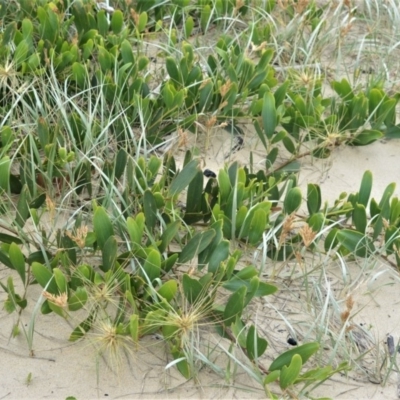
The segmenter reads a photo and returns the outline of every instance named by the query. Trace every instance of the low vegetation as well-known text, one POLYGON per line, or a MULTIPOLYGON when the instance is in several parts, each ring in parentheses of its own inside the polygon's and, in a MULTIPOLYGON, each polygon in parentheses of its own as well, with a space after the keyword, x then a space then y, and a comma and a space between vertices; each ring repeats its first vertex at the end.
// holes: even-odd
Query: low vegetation
MULTIPOLYGON (((10 270, 0 283, 7 296, 4 309, 19 316, 12 335, 25 335, 32 356, 35 321, 41 312, 77 322, 69 337, 71 341, 84 339, 91 331, 96 333, 100 350, 116 360, 121 347, 134 351, 144 336, 156 333, 168 343, 172 360, 167 367, 176 367, 185 378, 195 377, 202 365, 221 372, 200 345, 204 327, 232 344, 227 358, 241 366, 270 397, 306 395, 334 374, 356 368, 360 358, 334 357, 340 346, 334 343, 331 355, 323 357, 328 334, 316 334, 313 340, 266 359, 270 349, 256 322, 249 320, 247 310, 265 296, 276 296, 279 273, 265 275, 266 264, 278 271, 280 265, 317 255, 326 259, 384 259, 396 269, 400 267, 400 201, 394 195, 395 183, 389 185, 379 199, 371 198, 372 174, 366 170, 357 192, 340 194, 333 204, 323 203, 319 186, 310 182, 305 193, 297 184, 302 158, 327 158, 338 145, 365 146, 380 138, 399 138, 395 68, 400 18, 395 2, 363 1, 354 6, 351 1, 335 2, 254 0, 131 0, 100 3, 90 0, 0 0, 0 187, 1 205, 0 262, 10 270), (230 154, 246 145, 248 129, 253 132, 263 150, 262 163, 256 162, 251 151, 247 165, 229 161, 217 171, 206 170, 201 163, 201 151, 206 151, 216 129, 223 129, 231 134, 230 154), (26 328, 21 321, 32 284, 43 288, 26 328), (360 24, 370 31, 358 44, 347 39, 360 24), (242 256, 262 252, 262 262, 243 265, 242 256), (367 57, 380 47, 379 65, 372 65, 367 57), (356 65, 350 69, 343 58, 356 54, 356 65), (190 149, 194 137, 200 144, 190 149)), ((347 298, 346 311, 338 315, 339 334, 328 339, 343 343, 345 331, 355 342, 356 331, 351 324, 352 297, 347 298)), ((302 284, 308 286, 306 271, 302 276, 302 284)), ((315 261, 313 269, 324 268, 315 261)))

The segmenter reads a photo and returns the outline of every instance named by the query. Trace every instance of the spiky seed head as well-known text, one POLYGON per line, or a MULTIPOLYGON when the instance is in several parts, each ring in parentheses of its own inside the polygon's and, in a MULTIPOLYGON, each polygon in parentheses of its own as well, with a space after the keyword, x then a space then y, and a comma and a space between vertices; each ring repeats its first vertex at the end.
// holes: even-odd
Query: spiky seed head
POLYGON ((293 213, 292 213, 284 220, 280 237, 279 241, 279 245, 280 244, 284 243, 285 240, 288 235, 292 229, 293 227, 293 223, 295 218, 295 214, 293 213))
POLYGON ((316 232, 313 231, 311 227, 307 224, 305 224, 300 230, 299 232, 305 246, 307 248, 311 245, 314 240, 316 236, 316 232))
POLYGON ((86 239, 88 231, 88 227, 86 226, 81 226, 76 229, 76 233, 74 236, 70 231, 66 231, 66 235, 75 242, 80 249, 83 249, 85 246, 86 239))
POLYGON ((67 307, 68 303, 68 297, 67 293, 62 293, 58 295, 54 295, 46 291, 43 291, 42 294, 48 301, 59 307, 63 308, 63 309, 67 307))

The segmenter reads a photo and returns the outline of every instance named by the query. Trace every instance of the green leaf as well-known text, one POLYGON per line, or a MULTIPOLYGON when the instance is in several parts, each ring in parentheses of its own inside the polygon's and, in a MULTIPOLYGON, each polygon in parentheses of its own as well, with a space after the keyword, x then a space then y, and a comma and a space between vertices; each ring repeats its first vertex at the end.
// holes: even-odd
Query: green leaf
POLYGON ((273 294, 278 291, 278 288, 275 286, 262 281, 260 281, 257 290, 254 295, 254 297, 261 297, 273 294))
POLYGON ((38 7, 37 12, 37 16, 40 22, 39 27, 39 31, 40 37, 44 40, 48 41, 53 44, 55 41, 59 33, 59 20, 57 14, 50 8, 38 7))
POLYGON ((266 167, 267 171, 270 169, 275 162, 277 158, 279 151, 280 150, 276 147, 273 147, 266 157, 266 167))
POLYGON ((259 71, 267 69, 268 71, 268 66, 270 65, 273 58, 275 54, 274 50, 271 48, 267 49, 264 50, 266 51, 262 51, 262 54, 260 58, 256 65, 256 71, 259 71))
POLYGON ((211 283, 212 282, 215 275, 213 273, 209 272, 208 273, 202 276, 199 280, 200 284, 204 287, 202 288, 207 288, 211 283))
MULTIPOLYGON (((245 286, 247 290, 251 289, 250 279, 244 280, 232 278, 232 279, 222 284, 222 287, 233 292, 245 286)), ((253 297, 261 297, 275 293, 278 289, 276 286, 260 281, 257 289, 253 297)))
POLYGON ((151 178, 155 178, 162 164, 162 160, 159 158, 155 156, 152 156, 148 162, 147 166, 148 170, 151 174, 151 178))
POLYGON ((175 253, 170 256, 165 260, 163 260, 162 265, 162 270, 166 272, 169 272, 175 264, 179 256, 179 254, 175 253))
POLYGON ((384 219, 389 220, 391 211, 390 206, 390 198, 393 194, 396 187, 396 183, 391 183, 386 187, 378 206, 375 201, 372 197, 370 205, 370 210, 371 218, 377 215, 379 215, 374 224, 373 240, 376 240, 382 230, 384 223, 384 219))
MULTIPOLYGON (((1 128, 0 129, 0 138, 4 152, 6 147, 7 148, 11 147, 16 137, 15 133, 13 132, 9 126, 6 125, 1 128)), ((39 135, 41 134, 38 131, 39 135)))
MULTIPOLYGON (((314 368, 316 369, 309 370, 299 376, 297 381, 312 382, 320 381, 324 381, 330 377, 335 373, 339 372, 339 371, 343 370, 345 371, 350 369, 345 363, 341 363, 337 369, 333 370, 332 366, 320 367, 314 368)), ((320 398, 317 400, 331 400, 331 398, 320 398)))
POLYGON ((299 376, 302 366, 302 357, 298 354, 294 354, 292 358, 291 362, 289 366, 284 365, 281 370, 280 379, 280 386, 283 390, 287 388, 294 383, 298 376, 299 376))
MULTIPOLYGON (((257 134, 261 141, 264 146, 265 149, 269 148, 268 147, 266 140, 266 138, 263 130, 261 129, 259 121, 256 119, 254 119, 253 122, 254 127, 257 134)), ((270 150, 273 151, 275 150, 277 153, 278 149, 275 147, 274 147, 270 150)), ((271 166, 273 163, 272 161, 271 166)))
POLYGON ((256 329, 252 324, 248 331, 246 341, 246 348, 249 359, 253 361, 262 356, 267 348, 268 342, 264 339, 258 336, 256 329))
POLYGON ((192 16, 188 16, 186 20, 184 26, 184 30, 185 38, 188 39, 192 33, 194 26, 194 21, 192 16))
POLYGON ((372 241, 362 233, 353 230, 347 229, 342 229, 337 232, 337 238, 341 245, 345 248, 350 252, 359 257, 366 257, 370 253, 375 252, 375 247, 372 241))
POLYGON ((117 257, 118 245, 115 236, 110 236, 105 243, 102 250, 102 263, 101 267, 102 271, 106 272, 110 270, 114 267, 117 257))
POLYGON ((400 137, 400 126, 398 125, 394 125, 396 126, 391 126, 386 129, 385 134, 385 138, 392 139, 394 138, 399 139, 400 137))
POLYGON ((140 336, 143 336, 157 332, 164 324, 165 326, 165 311, 163 310, 157 309, 159 310, 150 311, 146 314, 145 319, 143 325, 141 325, 141 329, 140 336))
POLYGON ((164 283, 158 290, 158 294, 169 302, 171 302, 173 298, 174 298, 178 288, 177 281, 173 279, 171 279, 164 283))
POLYGON ((93 39, 88 39, 82 46, 82 61, 86 61, 88 58, 92 56, 94 46, 94 42, 93 39))
POLYGON ((53 273, 55 281, 57 285, 59 293, 68 293, 68 286, 67 281, 62 271, 57 267, 53 269, 53 273))
POLYGON ((297 109, 297 110, 300 114, 299 118, 300 120, 307 116, 307 109, 305 101, 301 95, 296 95, 294 99, 294 103, 297 109))
POLYGON ((241 238, 247 236, 248 234, 248 232, 247 231, 245 236, 243 231, 241 234, 242 227, 244 226, 244 222, 246 219, 247 214, 248 216, 249 211, 247 207, 246 206, 242 206, 237 210, 236 217, 236 236, 241 238))
POLYGON ((280 168, 275 171, 275 176, 280 176, 281 173, 285 173, 294 174, 298 173, 300 170, 300 165, 299 161, 296 160, 280 168))
POLYGON ((17 306, 22 310, 26 308, 27 304, 27 302, 26 298, 23 298, 15 292, 14 287, 13 280, 11 276, 10 275, 7 279, 7 286, 5 289, 4 285, 1 285, 5 290, 8 294, 8 296, 4 303, 4 307, 7 312, 11 313, 15 311, 17 306))
POLYGON ((312 215, 319 212, 319 211, 321 207, 321 191, 319 186, 318 185, 309 183, 307 186, 307 206, 309 214, 312 215))
POLYGON ((232 279, 243 280, 250 280, 253 276, 257 276, 259 272, 258 271, 253 265, 249 265, 236 272, 235 270, 235 273, 232 279))
POLYGON ((111 20, 111 26, 113 33, 117 35, 121 33, 123 26, 123 14, 121 10, 114 10, 111 20))
POLYGON ((194 235, 189 241, 183 249, 179 256, 178 262, 182 264, 187 262, 193 259, 196 255, 202 251, 210 244, 216 233, 214 229, 210 229, 203 232, 199 232, 194 235))
POLYGON ((31 267, 32 273, 37 282, 48 292, 55 295, 59 294, 59 290, 56 282, 54 279, 53 275, 48 268, 37 262, 33 262, 31 267))
POLYGON ((275 106, 278 107, 282 104, 285 99, 287 90, 289 86, 289 81, 287 80, 285 81, 284 81, 282 85, 276 90, 274 94, 275 100, 275 106))
POLYGON ((43 193, 37 197, 30 202, 29 205, 30 213, 32 213, 32 209, 37 209, 41 207, 44 203, 46 199, 46 193, 43 193))
POLYGON ((183 105, 186 96, 185 89, 181 89, 176 93, 173 104, 173 108, 179 109, 183 105))
POLYGON ((350 101, 354 96, 350 83, 345 79, 343 78, 341 82, 336 81, 332 82, 332 87, 335 91, 342 99, 346 101, 350 101))
POLYGON ((302 195, 301 191, 299 187, 295 187, 290 189, 286 195, 284 202, 284 207, 285 213, 290 214, 298 210, 301 205, 302 199, 302 195))
POLYGON ((384 125, 388 127, 394 126, 396 122, 396 106, 398 102, 399 98, 393 98, 385 101, 382 105, 380 109, 379 116, 379 122, 383 121, 384 125))
POLYGON ((202 207, 203 188, 204 178, 203 172, 199 170, 194 178, 190 183, 188 187, 186 201, 186 208, 184 217, 184 221, 189 224, 192 224, 202 219, 203 218, 202 207))
POLYGON ((2 33, 2 41, 1 43, 3 47, 4 47, 13 40, 14 40, 16 29, 17 31, 17 22, 15 21, 13 21, 11 22, 5 26, 5 28, 2 33))
POLYGON ((357 94, 352 100, 350 105, 351 113, 349 128, 350 130, 354 131, 362 127, 365 123, 368 111, 368 100, 364 94, 357 94))
POLYGON ((113 57, 105 48, 99 45, 98 48, 98 61, 99 61, 102 72, 106 74, 107 72, 111 70, 112 67, 113 57))
POLYGON ((83 287, 81 286, 77 288, 77 289, 73 294, 69 296, 68 301, 68 307, 69 311, 76 311, 80 309, 86 304, 88 297, 87 290, 83 287))
POLYGON ((150 281, 151 282, 160 277, 161 271, 161 256, 158 250, 151 250, 147 257, 143 266, 143 271, 147 276, 150 281))
POLYGON ((125 149, 121 148, 118 152, 115 161, 115 172, 114 176, 116 180, 120 180, 121 177, 124 172, 127 165, 127 153, 125 149))
POLYGON ((325 216, 322 212, 318 212, 318 213, 313 214, 308 220, 309 227, 315 232, 320 232, 324 226, 326 220, 325 216))
POLYGON ((52 313, 53 311, 51 307, 50 309, 50 303, 47 299, 42 303, 41 308, 41 310, 42 314, 46 315, 52 313))
POLYGON ((230 250, 230 242, 227 240, 222 240, 216 247, 212 253, 211 253, 208 266, 208 272, 215 273, 217 272, 221 262, 225 261, 228 258, 230 250))
POLYGON ((145 29, 148 21, 148 14, 145 12, 143 12, 139 15, 138 26, 137 25, 138 32, 142 33, 145 29))
POLYGON ((89 331, 92 326, 93 322, 95 318, 95 311, 92 311, 87 318, 83 321, 74 329, 69 338, 69 341, 73 342, 81 338, 89 331))
POLYGON ((170 77, 174 83, 179 85, 182 83, 182 79, 181 74, 178 68, 175 58, 171 57, 167 57, 166 60, 166 68, 168 73, 170 77))
POLYGON ((219 173, 218 174, 219 196, 220 204, 226 204, 228 201, 232 188, 228 173, 225 169, 220 169, 219 173))
POLYGON ((175 196, 184 190, 191 182, 195 177, 198 171, 198 160, 193 160, 184 166, 184 167, 179 173, 175 175, 173 179, 169 188, 169 196, 175 196))
POLYGON ((100 36, 101 34, 104 38, 108 36, 107 35, 109 30, 109 25, 107 17, 105 10, 99 10, 97 14, 97 25, 100 36))
POLYGON ((330 230, 330 231, 326 237, 325 239, 324 246, 325 251, 328 252, 330 251, 338 245, 339 241, 337 237, 337 234, 339 230, 340 229, 334 228, 330 230))
POLYGON ((351 141, 351 144, 358 145, 356 146, 361 146, 369 144, 383 137, 383 133, 381 131, 377 130, 364 130, 356 136, 356 138, 351 141))
POLYGON ((199 253, 198 260, 198 269, 200 270, 211 260, 212 254, 221 242, 223 238, 223 233, 222 229, 223 225, 223 219, 219 219, 213 223, 210 227, 211 229, 215 230, 216 233, 212 241, 209 246, 206 247, 203 251, 199 253))
POLYGON ((390 183, 385 189, 385 190, 379 203, 379 208, 383 211, 380 211, 384 214, 385 218, 388 218, 390 213, 390 206, 389 201, 394 192, 396 187, 396 183, 390 183))
POLYGON ((247 285, 247 292, 245 297, 244 306, 245 308, 255 296, 259 287, 260 283, 261 283, 259 278, 257 275, 250 280, 248 287, 247 285))
POLYGON ((49 126, 46 120, 42 117, 41 116, 38 120, 37 127, 37 131, 39 139, 39 141, 43 149, 48 145, 50 141, 50 137, 49 126))
POLYGON ((40 56, 37 54, 39 53, 34 53, 30 55, 27 61, 28 68, 32 71, 34 71, 39 67, 40 63, 40 56))
POLYGON ((140 246, 143 234, 143 230, 144 226, 140 226, 137 221, 139 216, 140 217, 144 219, 144 214, 142 213, 138 213, 135 220, 131 217, 128 217, 126 223, 131 242, 136 246, 140 246))
POLYGON ((282 140, 283 144, 284 145, 286 150, 291 154, 296 154, 297 150, 295 145, 294 144, 292 140, 289 136, 285 136, 282 140))
POLYGON ((182 351, 172 350, 171 351, 172 356, 173 355, 174 359, 176 362, 175 364, 178 370, 182 375, 187 380, 191 378, 191 376, 190 367, 185 355, 182 351))
POLYGON ((13 61, 15 65, 15 70, 18 70, 21 65, 27 58, 29 49, 29 45, 26 40, 22 40, 18 45, 14 53, 13 60, 13 61))
POLYGON ((173 85, 167 82, 162 90, 162 97, 167 109, 171 111, 174 107, 174 100, 176 95, 176 91, 173 86, 173 85))
POLYGON ((390 224, 397 224, 398 219, 400 216, 400 203, 397 198, 396 196, 392 201, 391 203, 390 210, 391 208, 390 215, 390 224))
MULTIPOLYGON (((17 244, 21 244, 23 243, 21 239, 18 237, 10 235, 3 233, 0 232, 0 242, 9 244, 13 243, 13 242, 17 244)), ((2 262, 1 259, 0 262, 2 262)))
POLYGON ((21 250, 17 244, 13 242, 10 246, 9 249, 9 257, 12 264, 14 268, 18 273, 24 285, 25 285, 26 280, 25 267, 25 259, 23 255, 21 250))
POLYGON ((223 317, 225 326, 229 326, 235 322, 236 318, 241 316, 243 309, 244 305, 245 297, 247 290, 245 286, 240 288, 230 296, 225 307, 223 317))
POLYGON ((129 64, 129 63, 133 65, 135 62, 135 58, 132 50, 132 46, 129 42, 129 41, 125 39, 121 42, 120 49, 121 54, 124 64, 129 64))
POLYGON ((275 106, 275 99, 274 95, 270 92, 266 92, 263 98, 262 117, 264 132, 268 139, 271 139, 273 135, 277 125, 277 114, 275 106))
POLYGON ((232 324, 230 328, 240 346, 245 349, 246 347, 246 333, 245 326, 242 320, 238 318, 235 322, 236 323, 232 324))
POLYGON ((262 209, 257 209, 254 213, 250 225, 249 235, 248 233, 249 242, 251 245, 255 245, 259 244, 262 238, 262 236, 265 230, 267 222, 267 213, 262 209))
POLYGON ((205 296, 206 294, 204 291, 203 286, 199 281, 193 278, 186 274, 184 274, 182 280, 183 291, 188 302, 192 304, 196 303, 196 301, 200 299, 201 301, 201 295, 205 296))
POLYGON ((199 90, 199 101, 197 109, 199 113, 202 113, 208 111, 213 97, 213 91, 214 87, 212 82, 210 81, 209 81, 202 85, 202 86, 199 90))
POLYGON ((279 379, 280 375, 280 370, 274 370, 276 371, 271 371, 264 379, 263 383, 265 384, 263 385, 267 385, 273 382, 274 382, 279 379))
POLYGON ((157 221, 157 206, 156 201, 154 195, 151 191, 152 190, 147 189, 144 193, 143 202, 143 209, 145 218, 145 222, 147 227, 149 230, 153 230, 155 228, 157 221))
POLYGON ((102 251, 106 242, 110 237, 114 235, 114 232, 111 221, 106 211, 103 207, 99 206, 95 210, 93 218, 93 223, 94 231, 96 235, 98 246, 102 251))
MULTIPOLYGON (((282 130, 280 131, 274 135, 271 141, 271 144, 275 144, 280 142, 286 138, 288 134, 285 130, 282 130)), ((292 140, 291 143, 293 144, 292 140)))
POLYGON ((353 222, 357 231, 361 233, 365 234, 367 225, 367 215, 365 207, 363 204, 356 204, 354 207, 352 215, 353 222))
POLYGON ((178 232, 181 225, 181 221, 177 220, 169 224, 162 234, 161 237, 161 243, 159 246, 159 250, 162 254, 165 251, 173 239, 174 239, 178 232))
POLYGON ((375 122, 378 118, 379 113, 379 109, 382 104, 384 100, 384 94, 381 89, 376 88, 372 88, 369 93, 368 103, 369 107, 369 113, 372 117, 372 121, 375 122))
POLYGON ((137 314, 133 314, 130 316, 129 323, 129 328, 131 336, 135 344, 137 344, 139 340, 139 317, 137 314))
POLYGON ((278 356, 272 363, 269 368, 269 371, 282 370, 283 366, 289 366, 291 362, 294 355, 297 354, 301 356, 303 366, 309 358, 319 350, 320 346, 318 342, 310 342, 312 343, 307 343, 287 351, 278 356))
POLYGON ((365 171, 362 179, 359 191, 358 202, 364 206, 365 207, 367 207, 372 188, 373 177, 371 171, 365 171))
POLYGON ((0 159, 0 194, 3 190, 7 193, 9 192, 10 184, 10 178, 11 160, 9 156, 5 156, 0 159))
POLYGON ((211 8, 209 4, 205 4, 202 8, 201 10, 200 21, 200 25, 203 33, 205 33, 207 30, 208 26, 210 22, 211 14, 211 8))
POLYGON ((256 90, 264 83, 269 72, 265 70, 261 70, 260 72, 255 71, 254 73, 253 68, 248 68, 248 73, 244 76, 242 77, 242 81, 245 85, 248 81, 247 89, 251 91, 256 90))

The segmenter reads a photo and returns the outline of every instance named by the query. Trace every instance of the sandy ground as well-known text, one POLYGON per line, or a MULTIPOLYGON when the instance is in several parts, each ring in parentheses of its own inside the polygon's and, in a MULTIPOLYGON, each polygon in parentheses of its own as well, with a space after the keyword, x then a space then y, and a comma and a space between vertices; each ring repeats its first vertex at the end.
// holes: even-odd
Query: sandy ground
MULTIPOLYGON (((72 344, 67 341, 74 321, 64 321, 53 315, 46 316, 39 314, 36 320, 33 343, 34 357, 29 356, 29 347, 22 332, 17 338, 9 338, 16 315, 7 315, 3 309, 0 313, 0 399, 35 398, 63 399, 73 395, 78 399, 111 398, 266 398, 260 388, 239 368, 230 383, 206 368, 201 371, 197 381, 186 382, 174 368, 164 369, 169 361, 164 343, 153 336, 142 341, 140 349, 131 357, 122 356, 118 367, 109 369, 110 363, 99 357, 90 341, 72 344)), ((337 376, 317 389, 313 394, 340 399, 355 398, 396 399, 397 379, 396 373, 391 374, 385 387, 376 383, 384 378, 384 372, 380 368, 386 346, 386 334, 392 334, 396 344, 400 334, 400 314, 396 312, 400 287, 400 275, 381 260, 367 267, 360 261, 349 265, 345 285, 339 266, 333 265, 328 271, 329 278, 340 302, 350 291, 356 300, 354 323, 367 326, 377 353, 370 358, 367 375, 345 377, 337 376), (381 378, 375 379, 378 374, 381 378)), ((324 200, 334 200, 343 191, 349 192, 358 190, 359 182, 365 170, 372 170, 374 177, 373 195, 378 199, 388 183, 398 180, 400 167, 397 155, 400 150, 400 141, 379 141, 367 147, 341 147, 336 149, 330 159, 305 162, 300 175, 300 181, 303 187, 309 182, 320 183, 324 200)), ((281 289, 276 300, 269 298, 255 305, 256 318, 270 341, 278 345, 280 351, 287 349, 286 338, 294 335, 279 316, 276 310, 299 316, 304 310, 297 309, 299 302, 293 302, 288 293, 291 289, 277 282, 281 289)), ((26 327, 31 317, 31 311, 39 297, 39 287, 30 292, 30 307, 21 317, 26 327)), ((244 162, 248 157, 248 148, 237 152, 232 158, 244 162)), ((210 169, 215 167, 212 163, 220 162, 216 156, 206 156, 204 161, 210 169)), ((3 279, 10 271, 2 269, 0 273, 3 279)), ((297 338, 307 340, 312 336, 302 337, 299 329, 297 338)), ((219 355, 222 367, 224 363, 224 357, 219 355)), ((208 336, 205 340, 218 340, 208 336)), ((214 145, 218 146, 218 140, 213 140, 214 145)), ((304 314, 304 322, 310 315, 304 314)), ((0 301, 5 297, 2 291, 0 301)))

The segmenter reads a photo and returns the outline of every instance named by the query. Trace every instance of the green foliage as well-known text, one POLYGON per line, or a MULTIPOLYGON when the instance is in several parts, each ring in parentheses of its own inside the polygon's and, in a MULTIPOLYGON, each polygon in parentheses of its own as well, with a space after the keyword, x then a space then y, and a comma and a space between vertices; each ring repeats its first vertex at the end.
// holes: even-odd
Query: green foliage
MULTIPOLYGON (((309 250, 366 258, 381 251, 377 239, 382 239, 383 251, 400 268, 400 202, 394 195, 395 184, 389 184, 379 201, 371 198, 372 174, 367 170, 356 193, 340 196, 332 206, 322 204, 321 187, 310 182, 304 194, 296 183, 302 156, 326 158, 337 144, 366 145, 383 137, 400 137, 395 111, 399 96, 387 93, 380 84, 371 83, 367 88, 353 87, 347 79, 330 82, 336 96, 323 97, 321 77, 307 71, 279 74, 274 61, 279 55, 267 46, 275 29, 266 16, 274 11, 277 1, 264 1, 254 6, 250 1, 216 0, 134 1, 134 8, 122 2, 110 13, 90 0, 44 2, 31 0, 12 2, 0 1, 0 16, 3 28, 0 34, 0 113, 3 117, 0 128, 0 212, 10 218, 7 232, 0 232, 0 262, 17 273, 0 285, 6 294, 5 311, 20 313, 27 306, 29 286, 36 283, 43 289, 41 311, 68 318, 78 310, 81 320, 70 334, 70 341, 80 340, 106 320, 118 336, 131 339, 136 347, 144 336, 156 332, 164 336, 177 369, 188 379, 196 375, 190 345, 203 321, 241 348, 261 376, 267 369, 260 367, 269 345, 255 325, 246 322, 246 308, 256 298, 274 294, 278 290, 253 264, 239 268, 240 248, 254 250, 262 245, 270 261, 286 261, 309 250), (196 134, 214 124, 237 134, 245 123, 251 124, 265 149, 264 167, 255 172, 251 156, 250 167, 231 162, 205 183, 200 158, 187 151, 182 167, 169 152, 163 160, 154 153, 169 140, 168 134, 196 134), (47 232, 43 225, 45 214, 76 206, 69 227, 47 232), (198 26, 204 35, 211 28, 220 29, 213 50, 204 55, 191 37, 198 26), (144 43, 168 32, 167 43, 153 60, 144 50, 144 43), (240 21, 245 26, 243 35, 230 34, 224 27, 227 21, 240 21), (253 5, 263 20, 245 19, 253 5), (29 219, 38 235, 31 235, 25 230, 29 219), (13 278, 20 279, 23 287, 16 292, 13 278), (153 69, 163 71, 162 79, 153 69)), ((320 349, 318 343, 308 343, 277 356, 263 380, 266 387, 277 379, 283 392, 300 382, 319 382, 348 367, 343 364, 334 369, 328 366, 301 372, 306 361, 320 349)), ((309 1, 301 21, 317 39, 322 22, 322 8, 309 1)), ((291 3, 282 17, 296 20, 299 10, 291 3)))

